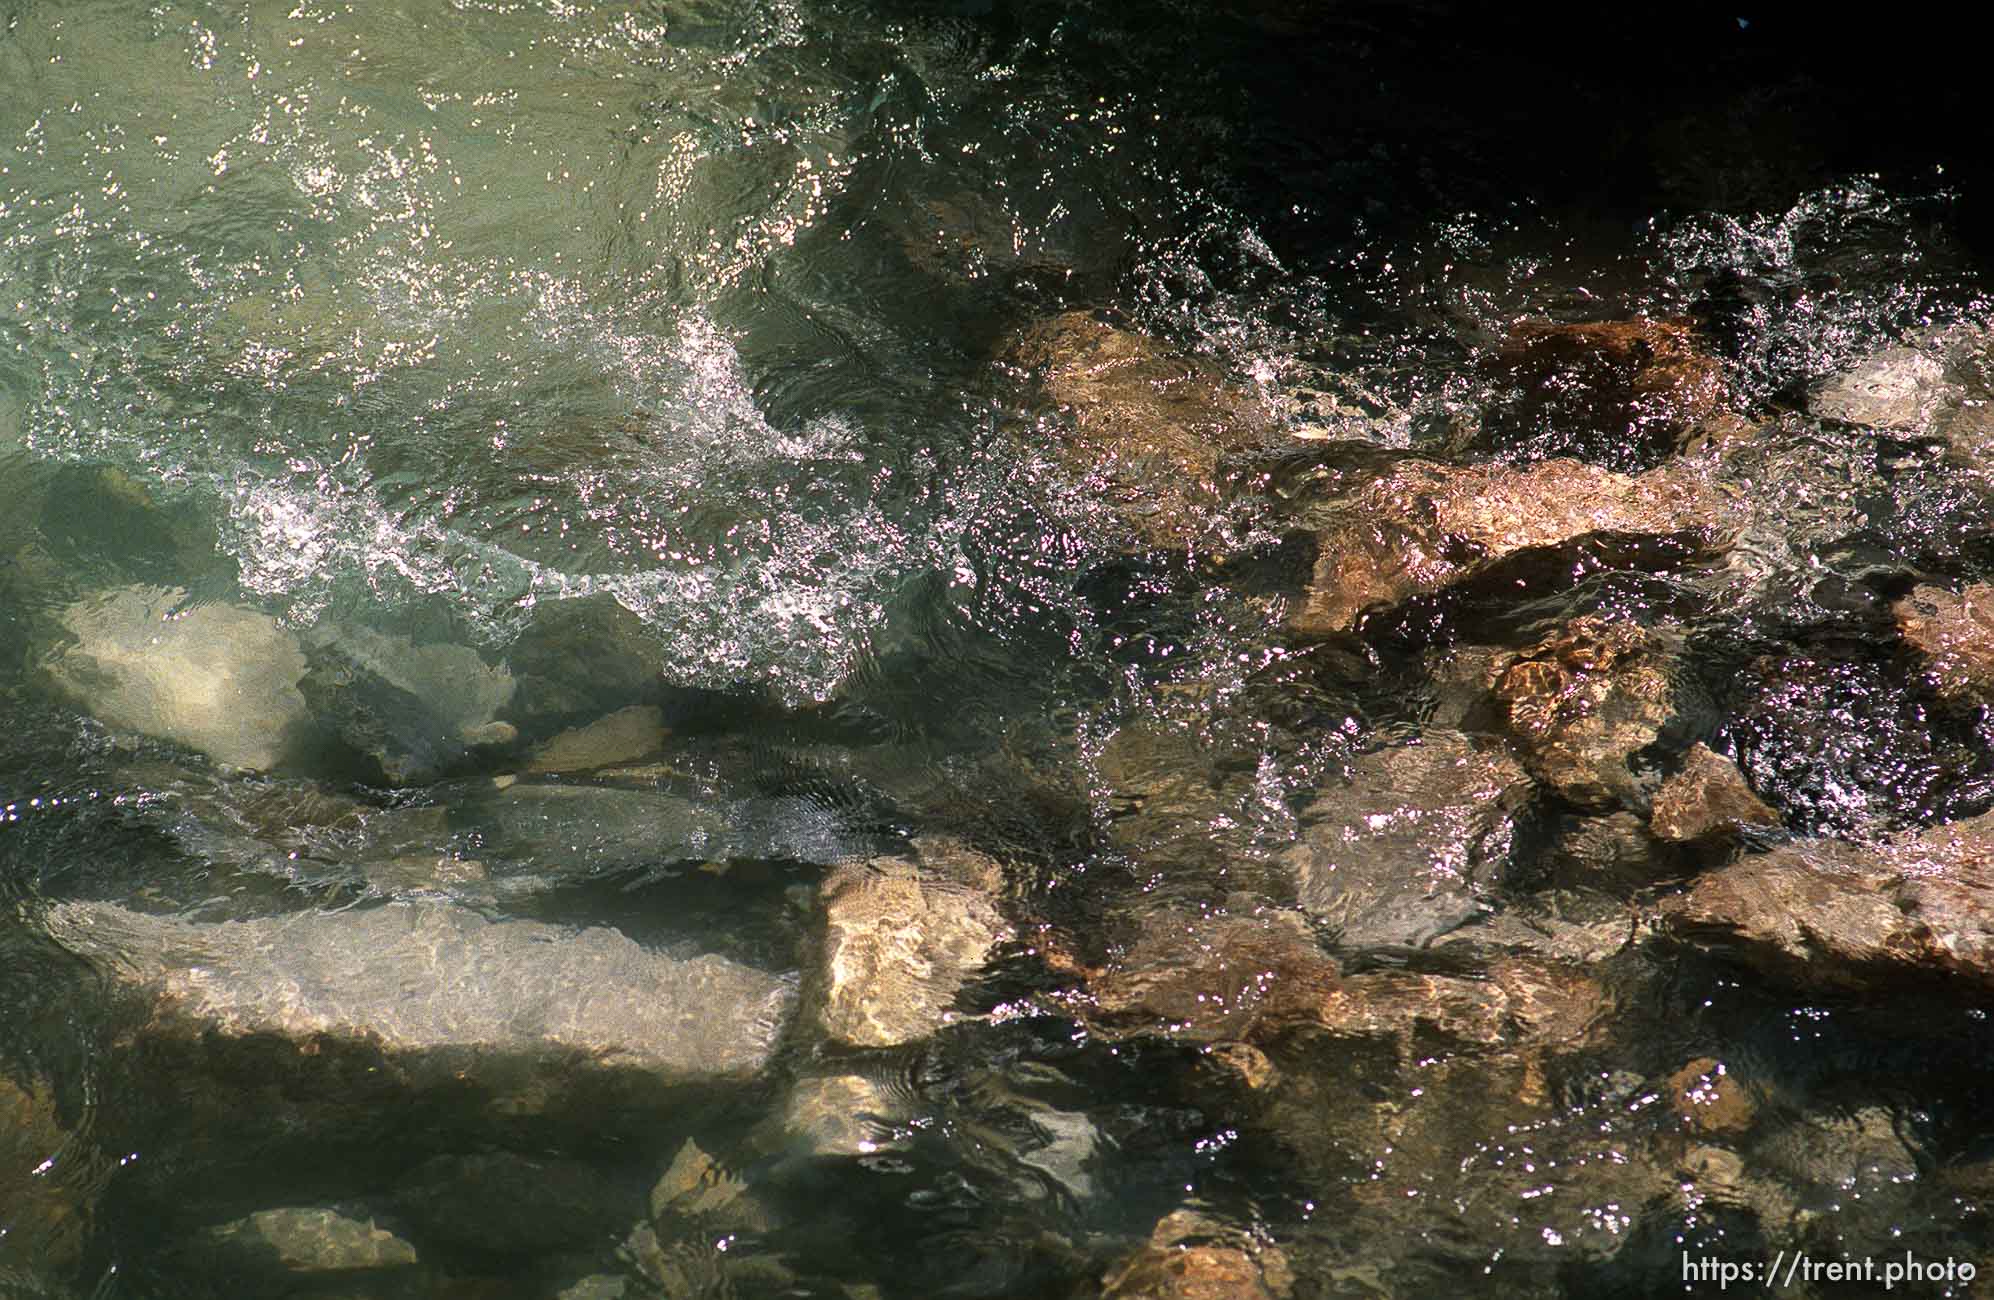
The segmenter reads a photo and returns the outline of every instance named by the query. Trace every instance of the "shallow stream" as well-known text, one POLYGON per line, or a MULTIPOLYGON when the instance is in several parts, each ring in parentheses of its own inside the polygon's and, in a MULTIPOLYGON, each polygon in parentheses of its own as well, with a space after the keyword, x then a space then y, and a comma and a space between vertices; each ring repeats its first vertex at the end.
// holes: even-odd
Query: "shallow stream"
POLYGON ((1652 120, 1573 127, 1573 155, 1617 139, 1616 168, 1532 168, 1538 74, 1525 90, 1487 71, 1471 46, 1488 35, 1447 8, 862 3, 858 0, 0 3, 0 1296, 1516 1296, 1681 1294, 1686 1260, 1758 1264, 1788 1251, 1994 1264, 1987 981, 1777 978, 1656 920, 1700 876, 1754 853, 1897 844, 1994 806, 1994 725, 1983 692, 1953 690, 1899 635, 1912 589, 1994 579, 1989 350, 1961 344, 1921 424, 1889 427, 1820 397, 1883 347, 1984 336, 1985 255, 1961 234, 1962 195, 1934 160, 1857 172, 1823 162, 1803 80, 1653 104, 1652 120), (1380 754, 1506 750, 1495 672, 1576 621, 1600 620, 1657 637, 1667 722, 1618 755, 1604 795, 1531 758, 1502 780, 1502 830, 1413 896, 1364 915, 1317 903, 1296 847, 1333 813, 1386 836, 1453 818, 1466 778, 1377 776, 1380 754), (1402 459, 1677 474, 1741 514, 1701 542, 1679 528, 1582 528, 1370 606, 1348 626, 1304 625, 1351 483, 1402 459), (859 995, 883 1015, 942 986, 922 1032, 843 1037, 811 1010, 841 976, 826 944, 839 882, 880 862, 973 859, 937 895, 996 908, 957 984, 928 971, 877 976, 859 995), (1178 461, 1082 456, 1094 445, 1066 360, 1017 342, 1067 312, 1110 327, 1139 366, 1177 367, 1184 426, 1250 405, 1259 428, 1180 520, 1178 461), (1771 811, 1728 835, 1657 838, 1655 787, 1702 743, 1771 811), (1580 1030, 1538 1033, 1536 990, 1487 1014, 1481 991, 1544 962, 1592 999, 1580 1030), (1695 419, 1643 404, 1654 350, 1691 342, 1722 392, 1695 419), (1665 341, 1544 361, 1527 329, 1589 322, 1672 321, 1665 341), (594 1038, 667 980, 684 1011, 655 1059, 594 1038), (1459 22, 1467 53, 1424 43, 1459 22))

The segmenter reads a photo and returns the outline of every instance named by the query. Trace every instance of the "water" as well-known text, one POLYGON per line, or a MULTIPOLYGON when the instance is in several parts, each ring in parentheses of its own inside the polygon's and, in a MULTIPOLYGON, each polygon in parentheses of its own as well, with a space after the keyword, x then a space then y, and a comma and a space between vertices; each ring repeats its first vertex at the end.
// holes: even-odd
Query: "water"
POLYGON ((1280 14, 732 0, 624 6, 411 4, 16 4, 0 14, 0 899, 0 1290, 24 1295, 181 1296, 243 1293, 221 1227, 273 1210, 330 1208, 410 1241, 421 1262, 271 1287, 303 1294, 1006 1296, 1095 1293, 1172 1214, 1200 1215, 1193 1238, 1309 1295, 1658 1293, 1680 1289, 1682 1251, 1750 1261, 1783 1249, 1989 1259, 1977 1069, 1991 1043, 1971 995, 1943 989, 1900 999, 1799 994, 1683 948, 1588 949, 1722 852, 1654 846, 1637 820, 1521 789, 1504 876, 1470 882, 1476 907, 1598 972, 1598 1024, 1545 1047, 1463 1042, 1398 1006, 1380 1033, 1321 1033, 1283 990, 1507 987, 1481 949, 1355 950, 1321 917, 1295 931, 1290 849, 1342 783, 1415 826, 1447 782, 1365 787, 1367 751, 1476 719, 1475 669, 1588 614, 1667 630, 1677 749, 1692 734, 1734 760, 1789 834, 1861 840, 1978 814, 1994 802, 1985 707, 1936 694, 1895 638, 1888 606, 1918 581, 1987 581, 1985 473, 1914 432, 1884 437, 1805 414, 1807 388, 1914 330, 1989 316, 1961 199, 1940 172, 1761 166, 1657 131, 1655 178, 1586 175, 1597 116, 1550 150, 1516 129, 1563 115, 1554 89, 1501 71, 1541 56, 1465 15, 1339 16, 1304 51, 1280 14), (657 1096, 624 1078, 473 1061, 434 1079, 365 1044, 161 1034, 113 961, 58 940, 65 907, 116 906, 209 927, 320 910, 434 907, 485 922, 611 928, 672 962, 714 955, 811 996, 824 879, 940 836, 996 859, 1010 928, 932 1036, 853 1049, 793 1027, 749 1077, 657 1096), (1753 438, 1723 469, 1730 492, 1769 500, 1718 558, 1603 541, 1516 557, 1337 638, 1288 632, 1320 499, 1365 452, 1529 464, 1564 455, 1635 473, 1676 464, 1676 425, 1631 427, 1594 398, 1626 376, 1584 358, 1551 376, 1580 391, 1546 402, 1504 341, 1517 320, 1685 319, 1753 438), (1273 420, 1216 532, 1173 552, 1113 509, 1114 475, 1060 456, 1068 422, 1004 356, 1021 329, 1071 309, 1106 312, 1255 397, 1273 420), (165 625, 296 651, 301 693, 246 688, 177 723, 78 702, 50 661, 120 600, 165 625), (1664 1094, 1678 1071, 1708 1059, 1744 1082, 1755 1116, 1736 1130, 1689 1131, 1664 1094), (528 770, 533 745, 630 708, 647 739, 583 776, 528 770), (811 1148, 795 1110, 819 1079, 869 1126, 866 1150, 811 1148), (1143 1001, 1154 954, 1224 990, 1224 1031, 1200 1029, 1208 1002, 1143 1001), (289 730, 270 772, 217 767, 201 751, 273 743, 258 708, 289 730), (1347 50, 1377 95, 1323 100, 1347 50), (1463 53, 1424 39, 1454 21, 1463 53))

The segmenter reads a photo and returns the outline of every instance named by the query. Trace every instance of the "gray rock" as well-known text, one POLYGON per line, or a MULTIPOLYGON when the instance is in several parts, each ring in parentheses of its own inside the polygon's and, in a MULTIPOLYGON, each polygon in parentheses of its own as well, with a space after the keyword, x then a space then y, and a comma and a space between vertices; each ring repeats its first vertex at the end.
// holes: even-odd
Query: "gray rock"
POLYGON ((1478 750, 1456 733, 1435 733, 1418 743, 1369 753, 1356 760, 1348 783, 1325 790, 1301 813, 1302 835, 1285 856, 1295 871, 1300 903, 1306 910, 1331 922, 1345 947, 1423 945, 1473 919, 1487 908, 1484 897, 1507 863, 1518 810, 1529 798, 1528 777, 1516 761, 1498 750, 1478 750))
POLYGON ((482 842, 481 854, 507 859, 547 874, 570 875, 632 866, 730 860, 775 860, 830 865, 861 859, 878 850, 877 840, 848 829, 834 811, 802 797, 731 797, 721 792, 677 793, 668 790, 521 781, 475 795, 453 807, 453 823, 482 842))
POLYGON ((470 648, 446 644, 419 644, 362 628, 320 626, 306 636, 309 668, 299 686, 321 725, 376 762, 389 782, 400 785, 427 783, 464 764, 473 746, 508 744, 517 734, 512 724, 494 718, 513 692, 512 678, 504 669, 489 666, 470 648))
POLYGON ((55 689, 110 726, 182 744, 229 766, 268 770, 291 758, 311 719, 299 686, 307 665, 297 640, 266 614, 216 602, 180 608, 187 594, 177 589, 135 586, 106 592, 74 604, 60 615, 60 624, 76 641, 52 650, 42 660, 43 673, 55 689))
POLYGON ((295 1207, 261 1211, 207 1231, 209 1252, 223 1256, 238 1273, 319 1274, 412 1267, 420 1262, 414 1246, 371 1220, 363 1222, 327 1208, 295 1207))
POLYGON ((71 901, 49 908, 46 924, 51 937, 117 979, 155 996, 159 1023, 227 1037, 271 1035, 298 1043, 323 1038, 363 1041, 396 1056, 466 1048, 491 1057, 578 1059, 597 1065, 629 1066, 668 1078, 748 1078, 764 1065, 793 1000, 791 981, 709 955, 679 960, 649 951, 610 928, 572 930, 531 921, 491 921, 463 907, 437 902, 395 903, 372 908, 212 924, 140 914, 111 904, 71 901))
POLYGON ((304 636, 308 647, 329 652, 417 699, 460 739, 481 733, 509 703, 516 687, 507 667, 488 665, 473 648, 447 643, 415 643, 408 638, 356 625, 320 624, 304 636))

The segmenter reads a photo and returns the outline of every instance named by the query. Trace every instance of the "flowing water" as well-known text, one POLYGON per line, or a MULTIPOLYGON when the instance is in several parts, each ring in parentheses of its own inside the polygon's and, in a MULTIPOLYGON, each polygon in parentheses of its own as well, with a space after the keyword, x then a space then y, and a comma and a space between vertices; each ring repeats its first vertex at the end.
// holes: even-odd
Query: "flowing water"
MULTIPOLYGON (((1793 835, 1861 839, 1972 816, 1994 803, 1994 742, 1983 708, 1937 698, 1879 628, 1913 581, 1988 577, 1986 482, 1928 444, 1795 416, 1807 386, 1912 330, 1988 314, 1942 175, 1751 177, 1741 196, 1677 188, 1628 216, 1506 187, 1512 156, 1345 104, 1316 138, 1287 128, 1310 85, 1238 88, 1290 35, 1277 17, 814 0, 0 4, 0 1077, 0 1294, 1081 1296, 1180 1209, 1285 1259, 1297 1295, 1680 1292, 1684 1254, 1748 1261, 1787 1247, 1989 1261, 1985 1013, 1954 994, 1890 1003, 1797 995, 1682 950, 1646 949, 1612 967, 1614 1030, 1550 1064, 1377 1038, 1288 1043, 1272 1097, 1219 1070, 1206 1040, 1096 1032, 1072 972, 1125 957, 1149 918, 1253 919, 1294 901, 1281 864, 1311 795, 1449 706, 1428 668, 1451 647, 1524 647, 1561 619, 1604 612, 1679 628, 1696 733, 1732 757, 1793 835), (106 904, 194 924, 436 903, 491 922, 610 928, 674 959, 705 953, 807 987, 824 876, 941 833, 995 857, 1015 938, 956 999, 959 1024, 853 1066, 899 1109, 874 1154, 823 1154, 783 1125, 789 1090, 825 1053, 798 1030, 747 1083, 618 1113, 387 1085, 382 1070, 157 1047, 112 953, 64 937, 65 907, 106 904), (1491 580, 1322 644, 1290 635, 1281 593, 1306 574, 1290 512, 1326 436, 1525 465, 1560 455, 1640 472, 1674 449, 1589 428, 1585 395, 1533 406, 1484 361, 1515 321, 1691 317, 1761 439, 1771 512, 1719 564, 1628 565, 1594 554, 1522 597, 1491 580), (1225 520, 1226 555, 1145 552, 1097 478, 1054 453, 1064 424, 1006 352, 1020 329, 1071 309, 1109 313, 1265 398, 1288 439, 1225 520), (215 639, 195 659, 295 645, 314 682, 273 721, 311 737, 267 763, 257 717, 212 742, 100 707, 50 675, 50 656, 129 611, 215 639), (422 1263, 246 1284, 212 1230, 264 1210, 327 1206, 393 1227, 422 1263), (1763 1113, 1732 1183, 1598 1176, 1674 1139, 1661 1082, 1706 1057, 1752 1079, 1763 1113), (663 745, 620 778, 508 780, 549 736, 631 707, 657 710, 663 745), (689 1138, 715 1159, 712 1213, 661 1212, 653 1186, 689 1138), (1154 797, 1133 815, 1119 758, 1135 736, 1154 797)), ((1597 923, 1639 891, 1602 887, 1582 813, 1546 797, 1518 827, 1517 869, 1483 908, 1597 923)), ((1403 78, 1419 63, 1360 16, 1335 38, 1403 78)), ((1439 971, 1398 947, 1351 961, 1439 971)), ((1731 173, 1688 159, 1706 191, 1731 173)))

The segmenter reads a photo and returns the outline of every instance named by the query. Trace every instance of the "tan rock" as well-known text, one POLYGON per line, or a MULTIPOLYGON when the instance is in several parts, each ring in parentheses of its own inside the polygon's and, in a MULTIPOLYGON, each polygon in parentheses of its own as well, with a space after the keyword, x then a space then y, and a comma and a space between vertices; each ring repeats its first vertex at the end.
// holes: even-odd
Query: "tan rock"
POLYGON ((51 1089, 38 1079, 19 1082, 0 1073, 0 1276, 14 1277, 16 1270, 27 1269, 21 1280, 31 1281, 38 1274, 53 1286, 59 1275, 76 1266, 89 1231, 91 1212, 89 1193, 98 1180, 90 1149, 61 1124, 51 1089))
POLYGON ((1128 952, 1102 970, 1088 972, 1088 1001, 1076 1009, 1110 1037, 1149 1033, 1195 1042, 1268 1041, 1290 1030, 1308 1028, 1339 1036, 1410 1041, 1437 1037, 1463 1046, 1488 1048, 1573 1042, 1591 1034, 1613 1006, 1607 992, 1580 969, 1526 958, 1499 957, 1477 976, 1379 970, 1346 976, 1292 912, 1257 916, 1220 918, 1157 916, 1128 952))
POLYGON ((1928 679, 1941 694, 1952 696, 1994 689, 1994 585, 1976 583, 1956 594, 1934 586, 1919 586, 1893 606, 1902 639, 1926 658, 1928 679))
POLYGON ((1655 741, 1675 711, 1674 691, 1666 666, 1667 643, 1662 636, 1629 623, 1583 616, 1518 655, 1497 679, 1494 693, 1507 726, 1524 751, 1526 766, 1543 782, 1574 803, 1586 806, 1639 803, 1643 790, 1626 760, 1655 741))
POLYGON ((412 1267, 419 1262, 414 1246, 372 1221, 363 1222, 324 1208, 292 1207, 262 1211, 207 1231, 209 1249, 232 1257, 231 1264, 245 1271, 271 1271, 292 1275, 330 1274, 412 1267))
POLYGON ((662 711, 654 706, 632 706, 608 715, 583 727, 570 729, 551 738, 534 752, 527 770, 534 773, 577 772, 636 762, 657 750, 666 735, 662 711))
MULTIPOLYGON (((834 1041, 861 1047, 889 1047, 927 1036, 950 1021, 955 994, 1013 932, 991 898, 973 885, 950 877, 933 863, 877 859, 854 867, 840 869, 827 878, 821 891, 827 928, 820 983, 813 1014, 823 1032, 834 1041)), ((984 872, 972 855, 951 864, 958 870, 984 872)))
POLYGON ((1779 826, 1779 814, 1756 797, 1733 762, 1700 743, 1691 746, 1682 769, 1664 782, 1654 798, 1649 825, 1655 836, 1663 841, 1684 842, 1737 831, 1744 826, 1779 826))
POLYGON ((1456 467, 1408 459, 1360 482, 1329 509, 1308 591, 1289 616, 1290 627, 1304 635, 1328 635, 1349 629, 1367 609, 1438 591, 1515 552, 1570 543, 1600 533, 1678 539, 1697 553, 1718 550, 1735 522, 1736 507, 1697 470, 1675 463, 1634 477, 1561 458, 1523 467, 1496 464, 1456 467))
POLYGON ((1026 332, 1013 349, 1012 361, 1037 373, 1048 400, 1071 413, 1072 425, 1057 451, 1079 473, 1098 478, 1109 502, 1150 546, 1180 549, 1208 538, 1223 502, 1219 460, 1225 452, 1249 447, 1270 437, 1276 422, 1270 409, 1256 394, 1230 384, 1207 362, 1174 354, 1153 340, 1102 322, 1083 312, 1069 312, 1044 321, 1026 332))

